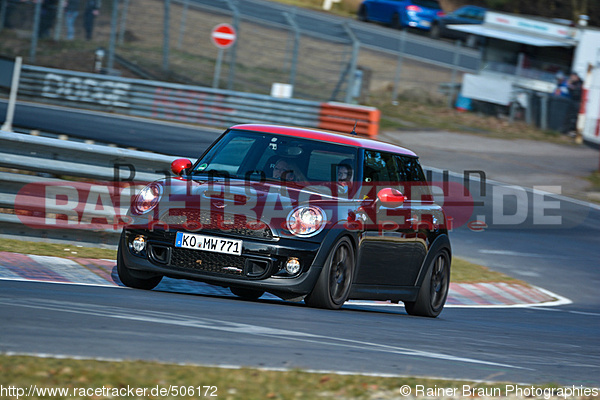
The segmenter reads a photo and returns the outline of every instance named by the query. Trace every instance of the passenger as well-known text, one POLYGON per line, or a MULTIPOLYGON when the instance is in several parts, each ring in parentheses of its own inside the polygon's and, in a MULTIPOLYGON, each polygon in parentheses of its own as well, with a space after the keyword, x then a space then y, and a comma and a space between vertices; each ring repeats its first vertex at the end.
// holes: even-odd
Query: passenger
POLYGON ((343 161, 342 163, 338 164, 337 169, 337 182, 340 189, 342 193, 347 193, 350 187, 353 180, 353 170, 351 166, 350 162, 343 161))

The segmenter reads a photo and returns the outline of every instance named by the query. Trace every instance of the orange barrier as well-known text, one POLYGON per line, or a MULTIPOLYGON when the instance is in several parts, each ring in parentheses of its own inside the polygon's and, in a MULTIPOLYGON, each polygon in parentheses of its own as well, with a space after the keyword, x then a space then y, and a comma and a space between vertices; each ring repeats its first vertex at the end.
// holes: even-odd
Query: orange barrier
POLYGON ((380 111, 375 107, 358 106, 342 103, 327 102, 329 103, 322 103, 319 115, 319 123, 318 128, 337 132, 350 133, 356 122, 356 133, 362 135, 366 135, 374 138, 378 133, 380 117, 380 111))

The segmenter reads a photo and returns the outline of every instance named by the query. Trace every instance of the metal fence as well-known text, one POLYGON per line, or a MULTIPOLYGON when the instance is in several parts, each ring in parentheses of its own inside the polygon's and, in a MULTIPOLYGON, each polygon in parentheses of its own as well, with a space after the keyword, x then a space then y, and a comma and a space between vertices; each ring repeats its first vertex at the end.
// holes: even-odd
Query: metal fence
MULTIPOLYGON (((178 157, 94 144, 85 144, 0 130, 0 236, 51 240, 77 245, 98 245, 114 247, 118 241, 122 226, 127 222, 125 216, 133 196, 148 182, 165 177, 170 177, 170 163, 178 157)), ((429 180, 448 182, 447 172, 425 170, 429 180)))
POLYGON ((131 197, 140 183, 154 180, 170 175, 170 164, 174 157, 106 146, 80 143, 8 132, 0 130, 0 166, 3 170, 0 174, 0 232, 5 235, 62 240, 72 243, 83 242, 113 246, 117 243, 120 227, 115 221, 115 215, 124 215, 129 203, 114 204, 112 200, 119 189, 121 198, 124 193, 131 197), (131 188, 116 185, 120 181, 136 182, 131 188), (57 215, 69 218, 62 221, 57 215), (85 203, 87 209, 81 208, 85 203))
POLYGON ((356 133, 372 136, 378 134, 379 120, 379 112, 376 108, 328 102, 320 102, 296 99, 276 98, 272 96, 161 82, 45 68, 25 65, 22 72, 19 87, 19 98, 47 102, 52 104, 118 113, 127 115, 204 125, 224 127, 242 123, 271 123, 319 128, 349 133, 356 122, 356 133))
MULTIPOLYGON (((465 70, 452 65, 453 56, 448 63, 442 64, 419 57, 412 57, 403 52, 402 40, 407 41, 411 48, 419 48, 424 45, 449 48, 448 44, 409 34, 403 38, 400 32, 385 28, 384 34, 394 49, 383 51, 362 44, 349 23, 324 19, 318 23, 326 26, 319 34, 315 34, 316 27, 294 13, 294 8, 282 8, 272 20, 267 22, 242 13, 240 1, 218 0, 230 7, 213 7, 186 0, 106 0, 95 30, 93 43, 109 48, 104 61, 105 72, 117 73, 126 65, 155 79, 210 87, 214 86, 219 50, 211 43, 210 34, 213 27, 219 23, 231 23, 238 33, 235 45, 225 51, 217 87, 229 90, 266 94, 270 93, 273 83, 293 84, 293 97, 321 101, 368 102, 370 92, 392 96, 407 96, 421 98, 442 98, 438 91, 440 83, 459 80, 457 73, 465 70), (118 5, 118 12, 112 13, 112 5, 118 5), (110 57, 112 48, 115 52, 114 60, 110 57)), ((33 19, 34 2, 26 1, 18 5, 20 15, 33 19)), ((32 29, 30 21, 21 21, 23 29, 32 29)), ((457 47, 456 55, 474 51, 457 47)))

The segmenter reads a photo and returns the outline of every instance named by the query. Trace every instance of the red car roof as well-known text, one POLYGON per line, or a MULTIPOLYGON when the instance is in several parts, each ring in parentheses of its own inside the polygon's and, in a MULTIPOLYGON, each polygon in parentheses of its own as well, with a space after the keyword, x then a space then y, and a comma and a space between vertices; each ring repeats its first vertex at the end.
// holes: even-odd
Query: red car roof
POLYGON ((254 124, 242 124, 231 127, 233 129, 285 135, 327 142, 335 143, 374 150, 406 155, 416 157, 415 153, 405 148, 391 144, 371 139, 348 134, 343 134, 303 128, 272 125, 254 124))

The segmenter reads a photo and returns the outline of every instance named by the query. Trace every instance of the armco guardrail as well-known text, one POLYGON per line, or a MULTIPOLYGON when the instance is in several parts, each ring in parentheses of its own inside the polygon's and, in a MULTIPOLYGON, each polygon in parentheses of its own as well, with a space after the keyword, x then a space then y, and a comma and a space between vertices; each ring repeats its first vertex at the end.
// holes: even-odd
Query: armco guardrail
POLYGON ((115 221, 117 215, 124 215, 129 204, 129 199, 141 184, 170 174, 170 164, 174 157, 106 146, 70 142, 62 140, 0 131, 0 167, 7 168, 6 172, 0 172, 0 233, 7 235, 63 240, 72 243, 80 242, 115 245, 120 231, 119 221, 115 221), (115 202, 117 197, 121 202, 115 202))
POLYGON ((309 101, 297 99, 276 98, 271 96, 145 80, 133 79, 72 71, 54 69, 25 65, 21 74, 18 97, 65 106, 83 108, 172 121, 224 127, 240 123, 269 123, 300 126, 350 132, 357 121, 357 134, 373 136, 377 134, 379 125, 379 111, 375 108, 339 103, 309 101))

